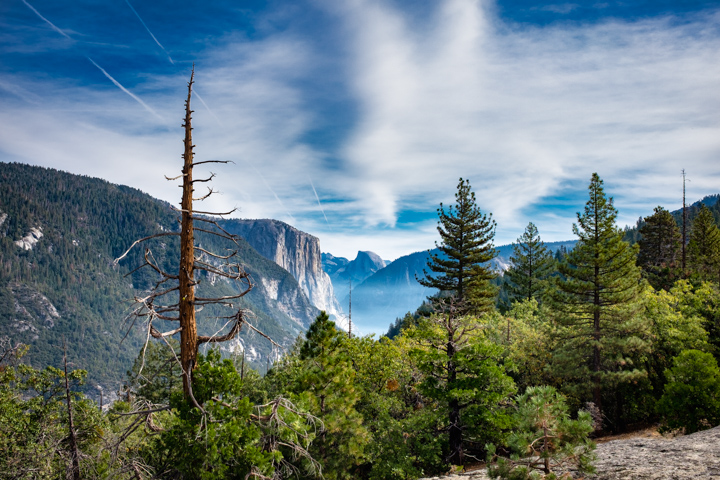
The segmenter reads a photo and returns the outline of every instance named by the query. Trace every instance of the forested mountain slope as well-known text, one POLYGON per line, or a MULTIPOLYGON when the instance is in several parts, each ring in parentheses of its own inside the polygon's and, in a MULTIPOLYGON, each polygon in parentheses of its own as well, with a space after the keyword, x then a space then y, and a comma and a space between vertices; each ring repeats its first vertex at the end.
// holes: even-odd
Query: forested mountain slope
MULTIPOLYGON (((179 224, 171 206, 135 189, 96 179, 43 168, 3 162, 0 166, 0 335, 30 345, 27 360, 37 367, 60 366, 63 342, 67 343, 69 360, 76 367, 90 371, 90 385, 116 386, 136 356, 146 335, 139 321, 132 329, 126 320, 134 294, 150 287, 155 279, 146 268, 125 276, 141 263, 142 248, 137 248, 117 266, 112 264, 135 240, 162 231, 177 231, 179 224)), ((280 344, 289 345, 318 313, 291 274, 255 251, 240 238, 238 255, 257 286, 242 300, 242 306, 253 312, 253 323, 280 344)), ((272 349, 266 340, 243 331, 238 341, 247 346, 248 359, 263 366, 272 349)), ((148 243, 156 258, 170 270, 178 263, 173 256, 177 245, 175 237, 165 237, 148 243)), ((201 291, 219 294, 231 292, 235 287, 227 282, 201 277, 201 291)), ((203 247, 218 251, 233 247, 217 237, 199 234, 198 238, 203 247)), ((217 321, 199 322, 199 329, 210 330, 220 328, 217 321)))

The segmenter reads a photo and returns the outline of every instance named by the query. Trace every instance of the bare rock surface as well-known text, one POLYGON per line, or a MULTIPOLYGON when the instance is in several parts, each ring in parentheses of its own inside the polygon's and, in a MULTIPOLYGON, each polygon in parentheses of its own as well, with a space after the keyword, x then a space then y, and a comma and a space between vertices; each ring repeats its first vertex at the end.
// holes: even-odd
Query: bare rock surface
MULTIPOLYGON (((585 478, 592 480, 720 480, 720 426, 711 429, 684 436, 670 438, 646 431, 639 436, 617 439, 598 443, 596 467, 598 473, 585 478)), ((431 477, 421 480, 489 480, 485 469, 437 477, 431 477)), ((575 475, 575 479, 583 477, 575 475)))

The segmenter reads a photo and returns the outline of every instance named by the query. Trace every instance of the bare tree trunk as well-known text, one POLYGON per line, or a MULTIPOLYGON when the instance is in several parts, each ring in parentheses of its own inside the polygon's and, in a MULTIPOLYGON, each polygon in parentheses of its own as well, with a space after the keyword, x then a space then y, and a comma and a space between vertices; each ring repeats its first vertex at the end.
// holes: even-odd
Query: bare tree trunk
POLYGON ((72 468, 73 480, 80 480, 79 452, 77 442, 77 438, 75 432, 73 417, 71 396, 70 394, 67 364, 67 351, 66 344, 64 344, 64 362, 65 384, 68 413, 69 427, 69 441, 72 464, 72 468))
POLYGON ((185 397, 189 399, 191 392, 192 370, 196 363, 198 344, 195 310, 194 250, 193 207, 193 179, 192 175, 193 163, 193 152, 190 102, 194 75, 194 69, 188 87, 188 94, 186 102, 186 113, 184 126, 185 132, 184 144, 183 189, 181 205, 182 210, 180 259, 179 272, 179 315, 181 330, 181 358, 182 368, 185 373, 183 377, 183 388, 185 397))

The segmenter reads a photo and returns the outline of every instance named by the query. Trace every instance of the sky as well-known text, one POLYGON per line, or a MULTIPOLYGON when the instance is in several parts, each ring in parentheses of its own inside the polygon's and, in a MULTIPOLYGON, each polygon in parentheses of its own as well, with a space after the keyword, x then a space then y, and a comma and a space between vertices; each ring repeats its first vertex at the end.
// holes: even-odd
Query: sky
POLYGON ((358 250, 372 250, 387 260, 435 246, 438 204, 452 205, 459 177, 470 179, 479 207, 497 222, 495 245, 515 242, 530 221, 536 224, 544 241, 572 240, 572 225, 585 203, 590 176, 597 171, 619 211, 618 226, 631 225, 660 205, 672 210, 682 207, 682 168, 687 171, 689 201, 720 192, 720 1, 614 0, 567 3, 538 0, 397 0, 195 1, 79 0, 2 0, 0 8, 0 160, 50 167, 128 185, 175 204, 181 199, 177 181, 166 181, 181 169, 184 104, 191 68, 195 65, 193 136, 196 160, 231 160, 232 165, 209 164, 218 192, 196 209, 218 211, 237 208, 236 218, 277 218, 319 238, 322 251, 354 259, 358 250))

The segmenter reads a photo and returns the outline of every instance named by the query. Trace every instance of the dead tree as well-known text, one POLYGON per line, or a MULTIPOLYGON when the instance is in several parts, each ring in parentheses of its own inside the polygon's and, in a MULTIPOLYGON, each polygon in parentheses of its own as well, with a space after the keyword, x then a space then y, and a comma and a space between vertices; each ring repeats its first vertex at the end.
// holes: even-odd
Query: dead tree
POLYGON ((232 305, 253 288, 252 280, 237 259, 237 249, 225 255, 219 255, 196 245, 195 232, 221 237, 238 248, 238 237, 227 232, 210 216, 229 215, 235 211, 220 213, 195 210, 192 202, 205 200, 216 192, 210 187, 205 195, 198 198, 193 197, 196 184, 210 182, 216 174, 211 172, 208 178, 193 178, 193 169, 196 165, 215 163, 231 163, 219 160, 194 161, 191 117, 193 112, 190 107, 194 77, 194 67, 189 82, 185 105, 183 166, 181 175, 166 179, 172 181, 182 178, 182 195, 180 213, 180 232, 163 232, 137 240, 125 253, 115 260, 115 265, 127 255, 135 246, 159 237, 176 236, 180 238, 179 266, 177 273, 164 271, 149 248, 145 249, 143 264, 130 273, 147 266, 159 275, 159 279, 148 295, 134 298, 138 306, 132 314, 146 319, 147 336, 165 340, 169 336, 180 333, 180 358, 185 398, 200 408, 192 393, 192 373, 197 361, 198 347, 203 344, 228 341, 235 337, 244 325, 254 330, 277 346, 270 338, 248 323, 245 310, 232 305), (196 287, 200 284, 196 272, 203 272, 238 282, 239 290, 237 294, 213 298, 197 296, 196 287), (218 305, 231 308, 231 315, 216 317, 225 321, 224 326, 213 335, 208 336, 198 335, 196 315, 205 306, 218 305), (177 322, 179 327, 161 333, 153 324, 158 320, 177 322), (202 222, 203 227, 196 227, 194 222, 202 222))

